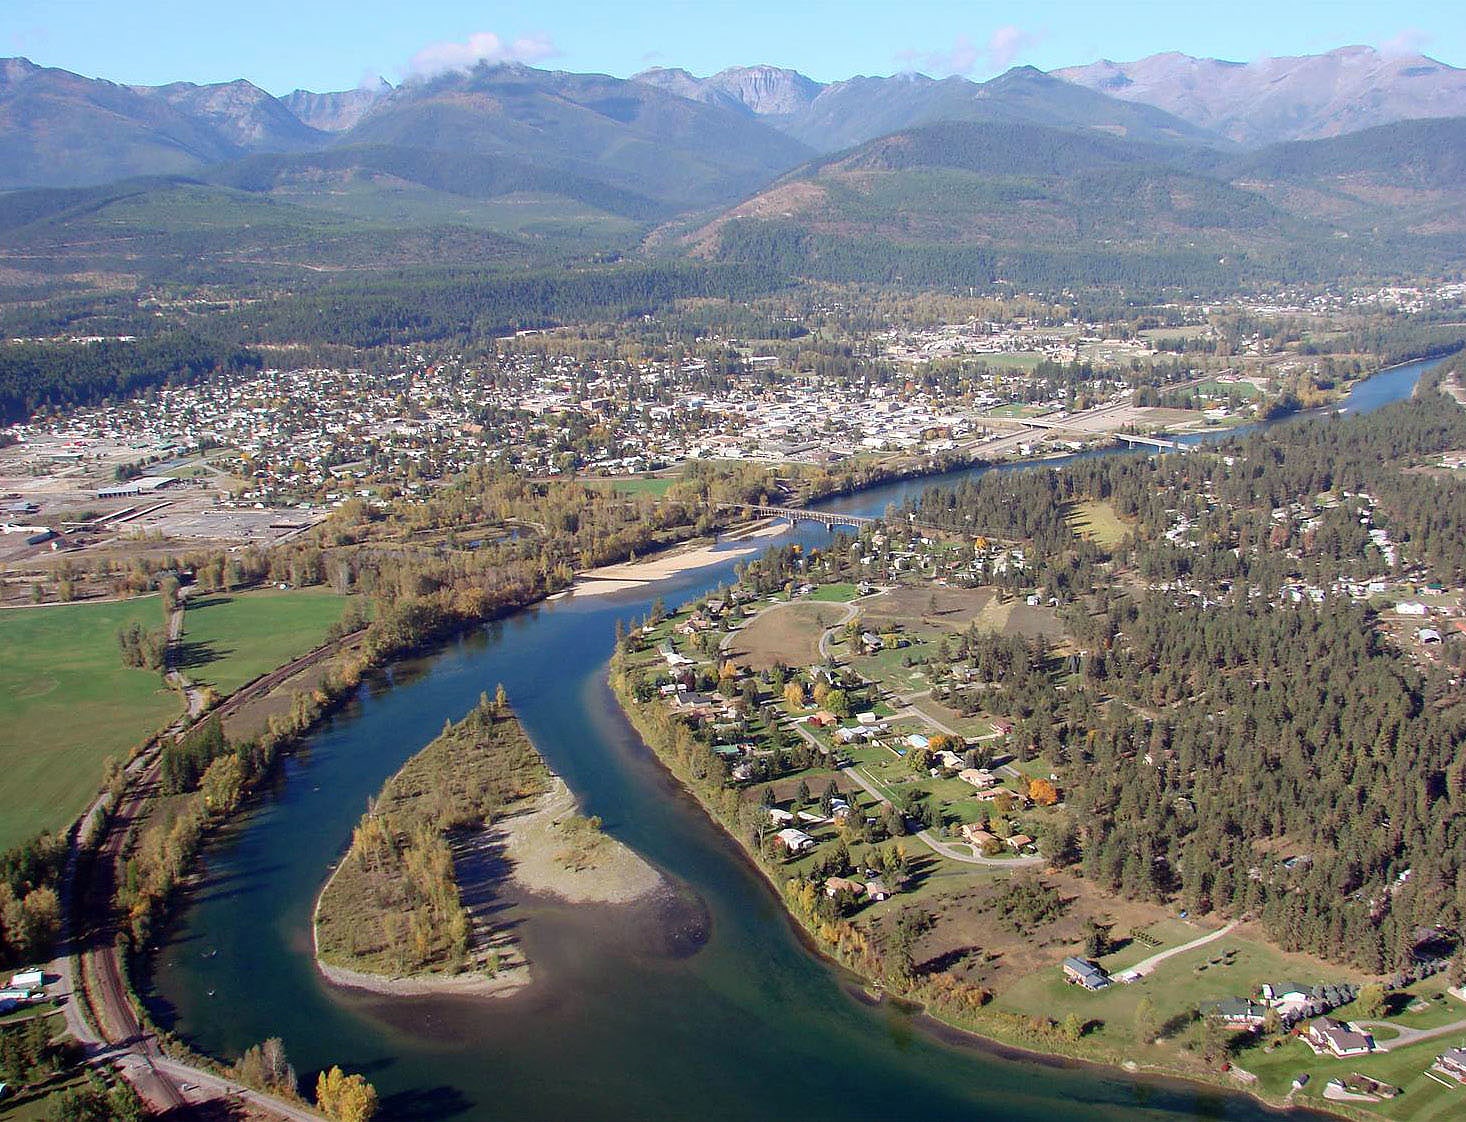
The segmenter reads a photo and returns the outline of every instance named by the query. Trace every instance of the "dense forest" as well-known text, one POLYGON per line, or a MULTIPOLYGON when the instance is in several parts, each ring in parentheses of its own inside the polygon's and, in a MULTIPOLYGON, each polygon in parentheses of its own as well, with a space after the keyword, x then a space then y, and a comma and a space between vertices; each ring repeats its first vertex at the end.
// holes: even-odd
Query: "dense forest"
POLYGON ((206 341, 192 335, 172 334, 153 339, 60 343, 0 343, 0 425, 24 421, 39 409, 80 407, 136 395, 151 387, 172 383, 190 383, 221 375, 257 371, 264 365, 260 354, 247 348, 206 341))
POLYGON ((1051 758, 1064 781, 1078 843, 1069 853, 1086 876, 1126 895, 1260 917, 1281 944, 1382 971, 1407 968, 1418 949, 1466 926, 1466 702, 1454 643, 1437 659, 1423 659, 1384 630, 1373 606, 1341 595, 1343 584, 1410 571, 1457 585, 1466 575, 1458 543, 1466 539, 1466 483, 1427 467, 1444 451, 1466 448, 1466 413, 1427 382, 1415 398, 1361 418, 1324 418, 1285 425, 1184 456, 1102 458, 1047 472, 993 473, 951 490, 930 489, 917 505, 921 519, 955 528, 974 525, 1032 543, 1028 569, 1003 578, 1055 597, 1081 653, 1037 676, 1045 655, 1012 650, 1015 640, 971 635, 950 654, 1003 685, 1021 721, 1015 734, 1022 752, 1051 758), (1072 502, 1107 501, 1132 528, 1124 542, 1107 552, 1073 532, 1065 516, 1072 502))
POLYGON ((241 337, 287 343, 341 343, 361 347, 461 336, 492 336, 580 319, 620 320, 655 311, 675 300, 703 296, 745 298, 771 290, 781 282, 766 269, 744 266, 743 265, 627 264, 509 274, 415 271, 392 276, 336 282, 260 302, 238 312, 231 321, 241 337))

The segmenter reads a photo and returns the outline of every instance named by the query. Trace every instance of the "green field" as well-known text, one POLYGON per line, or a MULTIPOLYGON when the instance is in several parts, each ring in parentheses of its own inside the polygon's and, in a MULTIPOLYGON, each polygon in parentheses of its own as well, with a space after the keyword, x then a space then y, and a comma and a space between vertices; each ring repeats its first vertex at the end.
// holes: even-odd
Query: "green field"
POLYGON ((1036 352, 1012 352, 1010 353, 986 353, 979 356, 980 360, 993 369, 1033 371, 1044 358, 1043 354, 1036 352))
POLYGON ((822 585, 816 589, 805 598, 814 602, 832 602, 845 603, 855 599, 858 593, 854 584, 845 582, 822 585))
POLYGON ((329 628, 341 619, 348 600, 332 592, 318 589, 270 590, 214 595, 190 601, 185 616, 184 632, 176 660, 177 666, 192 679, 225 694, 323 643, 329 628))
POLYGON ((1122 541, 1129 529, 1118 516, 1112 506, 1106 502, 1084 502, 1073 504, 1068 513, 1068 522, 1076 532, 1106 549, 1112 549, 1122 541))
POLYGON ((676 475, 645 475, 634 480, 585 480, 587 487, 609 487, 618 494, 649 494, 660 499, 677 480, 676 475))
POLYGON ((1194 387, 1194 392, 1201 396, 1225 399, 1233 393, 1245 400, 1250 400, 1260 396, 1260 392, 1255 385, 1249 382, 1223 382, 1212 380, 1201 383, 1194 387))
POLYGON ((61 605, 0 610, 0 646, 8 653, 0 667, 0 718, 6 731, 0 738, 0 771, 6 778, 0 789, 0 849, 7 848, 45 829, 62 829, 79 814, 99 787, 103 762, 109 755, 123 760, 131 748, 168 723, 182 708, 178 694, 166 688, 158 672, 124 667, 115 633, 135 620, 151 630, 163 626, 160 598, 149 596, 123 602, 61 605))

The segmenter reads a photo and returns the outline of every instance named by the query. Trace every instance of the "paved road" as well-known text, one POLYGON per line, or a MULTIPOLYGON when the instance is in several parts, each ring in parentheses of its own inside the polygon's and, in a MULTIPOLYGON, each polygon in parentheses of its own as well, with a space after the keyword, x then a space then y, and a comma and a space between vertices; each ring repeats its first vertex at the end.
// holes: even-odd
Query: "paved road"
POLYGON ((1157 953, 1120 972, 1115 976, 1122 981, 1134 981, 1151 973, 1162 962, 1172 957, 1223 938, 1239 925, 1239 921, 1232 921, 1219 930, 1209 933, 1182 945, 1157 953))
POLYGON ((1445 1025, 1427 1029, 1412 1028, 1395 1021, 1356 1021, 1357 1025, 1364 1028, 1376 1028, 1387 1027, 1397 1031, 1398 1035, 1390 1040, 1376 1040, 1375 1051, 1387 1052, 1399 1047, 1403 1047, 1423 1041, 1466 1031, 1466 1018, 1445 1025))
MULTIPOLYGON (((961 863, 1010 869, 1044 864, 1045 858, 1037 855, 1007 858, 994 858, 979 854, 964 854, 952 846, 939 840, 927 829, 914 834, 939 855, 961 863)), ((883 804, 889 804, 890 800, 854 766, 843 770, 849 775, 866 791, 883 804)))

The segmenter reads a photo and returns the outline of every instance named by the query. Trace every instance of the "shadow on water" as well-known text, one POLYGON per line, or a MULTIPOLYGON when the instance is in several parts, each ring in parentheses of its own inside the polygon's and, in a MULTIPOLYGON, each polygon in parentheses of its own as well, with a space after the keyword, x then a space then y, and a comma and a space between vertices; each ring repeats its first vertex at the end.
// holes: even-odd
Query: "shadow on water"
MULTIPOLYGON (((785 1114, 793 1102, 808 1122, 884 1117, 1031 1122, 1218 1118, 1256 1122, 1275 1114, 1241 1096, 1030 1056, 970 1041, 900 1003, 872 1000, 846 973, 808 952, 771 887, 656 762, 611 702, 604 678, 615 620, 640 619, 657 597, 672 605, 733 578, 731 559, 708 568, 607 597, 560 600, 497 622, 436 654, 373 676, 354 700, 282 765, 279 780, 251 813, 209 847, 206 889, 189 900, 154 966, 155 1006, 183 1036, 208 1052, 231 1058, 264 1038, 280 1035, 299 1070, 338 1064, 368 1073, 382 1095, 383 1118, 512 1118, 529 1122, 592 1114, 600 1122, 685 1118, 717 1122, 785 1114), (536 745, 607 830, 666 872, 675 890, 639 905, 577 906, 520 891, 502 878, 482 890, 482 902, 514 927, 534 974, 534 983, 506 998, 389 998, 329 987, 316 973, 310 952, 310 917, 316 894, 362 811, 389 773, 502 682, 536 745)), ((876 514, 931 484, 924 479, 835 500, 827 508, 876 514)), ((1423 363, 1412 371, 1386 373, 1391 401, 1407 394, 1423 363)), ((784 538, 813 546, 830 539, 824 528, 803 524, 784 538)))

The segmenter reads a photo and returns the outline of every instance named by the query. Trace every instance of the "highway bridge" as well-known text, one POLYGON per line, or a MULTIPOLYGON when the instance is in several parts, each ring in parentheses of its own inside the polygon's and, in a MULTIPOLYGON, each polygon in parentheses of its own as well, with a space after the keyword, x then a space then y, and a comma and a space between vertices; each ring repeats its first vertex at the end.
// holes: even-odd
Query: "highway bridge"
POLYGON ((1164 450, 1186 451, 1189 446, 1175 441, 1157 437, 1123 433, 1116 433, 1116 438, 1121 441, 1133 445, 1142 445, 1164 450))
POLYGON ((795 524, 801 521, 811 521, 820 523, 831 528, 842 526, 857 528, 877 522, 876 518, 851 514, 796 508, 773 506, 751 506, 747 508, 751 514, 757 517, 774 518, 784 518, 795 524))

